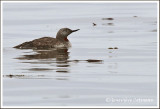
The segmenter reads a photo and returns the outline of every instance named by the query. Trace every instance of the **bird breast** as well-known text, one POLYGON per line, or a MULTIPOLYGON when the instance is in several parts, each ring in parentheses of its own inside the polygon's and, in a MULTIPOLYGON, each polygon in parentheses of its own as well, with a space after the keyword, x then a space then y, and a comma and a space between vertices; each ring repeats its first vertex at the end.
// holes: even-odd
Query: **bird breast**
POLYGON ((57 48, 70 48, 71 47, 71 43, 69 41, 67 42, 60 42, 58 41, 55 45, 54 47, 57 48))

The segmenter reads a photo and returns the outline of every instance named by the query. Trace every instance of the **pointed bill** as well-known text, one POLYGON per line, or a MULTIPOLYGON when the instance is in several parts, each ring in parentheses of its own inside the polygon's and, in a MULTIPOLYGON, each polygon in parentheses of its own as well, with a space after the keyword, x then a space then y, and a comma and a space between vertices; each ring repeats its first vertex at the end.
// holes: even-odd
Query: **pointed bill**
POLYGON ((77 30, 72 30, 72 32, 75 32, 81 29, 75 29, 77 30))

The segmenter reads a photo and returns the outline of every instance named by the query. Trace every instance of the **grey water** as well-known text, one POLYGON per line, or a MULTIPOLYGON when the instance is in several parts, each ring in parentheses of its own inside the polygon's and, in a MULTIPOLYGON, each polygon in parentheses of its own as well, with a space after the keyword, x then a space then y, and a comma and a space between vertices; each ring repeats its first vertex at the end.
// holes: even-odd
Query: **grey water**
POLYGON ((55 3, 51 3, 3 3, 3 49, 3 73, 3 106, 156 106, 157 104, 157 22, 157 3, 55 3), (81 29, 77 32, 72 34, 68 37, 72 45, 71 49, 56 51, 58 50, 46 50, 18 49, 12 48, 21 43, 42 37, 47 36, 55 37, 58 30, 65 27, 73 29, 81 29), (97 25, 93 25, 94 22, 97 25))

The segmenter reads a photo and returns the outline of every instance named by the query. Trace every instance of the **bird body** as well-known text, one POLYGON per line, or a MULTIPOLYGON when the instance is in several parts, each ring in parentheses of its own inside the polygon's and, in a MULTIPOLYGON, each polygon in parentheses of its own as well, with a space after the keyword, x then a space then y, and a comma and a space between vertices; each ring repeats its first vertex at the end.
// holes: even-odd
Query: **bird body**
POLYGON ((72 30, 68 28, 63 28, 59 30, 57 34, 56 38, 50 37, 44 37, 37 39, 27 42, 25 42, 21 44, 14 47, 14 48, 23 49, 45 49, 56 48, 60 48, 64 47, 67 48, 71 47, 71 45, 68 39, 67 40, 67 36, 73 32, 75 32, 79 30, 80 29, 74 30, 72 30))

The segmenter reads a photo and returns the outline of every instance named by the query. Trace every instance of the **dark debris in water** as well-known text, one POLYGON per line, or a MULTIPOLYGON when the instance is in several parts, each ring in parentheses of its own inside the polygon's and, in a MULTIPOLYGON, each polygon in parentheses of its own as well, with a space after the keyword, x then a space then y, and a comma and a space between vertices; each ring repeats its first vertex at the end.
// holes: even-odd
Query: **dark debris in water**
POLYGON ((99 62, 103 62, 103 60, 90 59, 86 60, 69 60, 69 62, 81 62, 85 61, 90 63, 94 62, 92 63, 99 62))
POLYGON ((115 48, 112 47, 107 48, 110 49, 118 49, 118 47, 113 47, 115 48))
POLYGON ((114 49, 111 47, 107 48, 110 49, 114 49))
POLYGON ((42 79, 46 76, 44 75, 35 75, 37 76, 29 75, 16 75, 11 74, 7 75, 3 75, 3 77, 11 78, 24 79, 32 79, 30 78, 34 79, 32 78, 38 79, 42 78, 42 79))
POLYGON ((11 74, 7 75, 3 75, 3 77, 5 77, 14 78, 12 77, 19 78, 26 76, 24 75, 14 75, 11 74))
POLYGON ((106 24, 101 24, 103 25, 114 26, 114 23, 104 23, 106 24))
POLYGON ((93 26, 96 26, 98 24, 93 23, 93 26))
POLYGON ((102 18, 102 20, 114 20, 114 18, 102 18))
POLYGON ((135 17, 139 17, 137 16, 132 16, 135 17))
POLYGON ((92 63, 93 62, 102 62, 102 60, 99 60, 89 59, 85 61, 92 63))
POLYGON ((107 24, 113 26, 114 24, 113 23, 109 23, 107 24))
POLYGON ((68 73, 68 71, 62 70, 64 71, 60 70, 55 71, 57 72, 64 73, 68 73))

